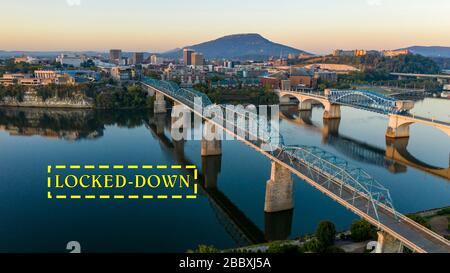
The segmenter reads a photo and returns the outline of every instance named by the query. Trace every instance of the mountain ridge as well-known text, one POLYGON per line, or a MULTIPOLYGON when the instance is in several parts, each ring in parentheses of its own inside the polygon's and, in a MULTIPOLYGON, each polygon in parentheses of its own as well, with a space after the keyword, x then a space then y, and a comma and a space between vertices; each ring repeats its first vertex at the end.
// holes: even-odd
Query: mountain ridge
POLYGON ((426 57, 439 57, 450 58, 450 47, 442 46, 423 46, 413 45, 415 46, 406 47, 399 50, 403 50, 408 49, 411 53, 416 54, 422 55, 426 57))
POLYGON ((184 47, 177 50, 177 49, 162 53, 163 56, 173 58, 181 58, 183 49, 188 48, 192 49, 200 53, 204 54, 205 58, 210 59, 218 59, 222 58, 227 59, 241 59, 250 58, 263 59, 274 56, 286 56, 289 54, 293 54, 298 55, 302 53, 307 54, 311 54, 307 52, 296 48, 273 42, 257 33, 244 33, 242 34, 237 34, 227 35, 216 39, 201 43, 184 47))

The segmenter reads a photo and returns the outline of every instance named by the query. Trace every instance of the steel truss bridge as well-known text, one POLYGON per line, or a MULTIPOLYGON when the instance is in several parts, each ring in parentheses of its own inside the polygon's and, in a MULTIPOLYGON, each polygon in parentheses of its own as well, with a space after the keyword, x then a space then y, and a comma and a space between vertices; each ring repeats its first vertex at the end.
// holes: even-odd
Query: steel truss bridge
MULTIPOLYGON (((450 252, 450 242, 444 238, 402 215, 395 210, 388 190, 362 169, 358 168, 339 158, 319 148, 284 144, 283 138, 275 127, 269 127, 262 132, 261 128, 266 128, 267 120, 259 118, 253 113, 236 112, 234 118, 244 117, 248 122, 244 125, 240 123, 232 131, 227 128, 230 121, 226 119, 219 120, 215 118, 204 116, 203 108, 214 108, 226 111, 228 106, 213 104, 205 94, 195 90, 182 88, 172 82, 146 78, 141 81, 143 85, 163 94, 167 97, 176 102, 187 106, 190 110, 204 119, 222 128, 226 132, 285 168, 326 195, 377 227, 391 235, 413 251, 419 252, 446 253, 450 252), (252 135, 253 131, 249 129, 249 124, 257 124, 259 129, 258 136, 252 135), (247 132, 245 138, 238 134, 239 130, 247 132)), ((346 97, 340 96, 338 100, 345 101, 346 97)), ((237 123, 233 121, 233 126, 237 123)))
POLYGON ((399 108, 397 104, 398 100, 391 97, 387 97, 371 91, 359 90, 331 90, 327 97, 329 101, 335 104, 340 104, 375 112, 383 114, 404 114, 408 112, 408 110, 399 108))

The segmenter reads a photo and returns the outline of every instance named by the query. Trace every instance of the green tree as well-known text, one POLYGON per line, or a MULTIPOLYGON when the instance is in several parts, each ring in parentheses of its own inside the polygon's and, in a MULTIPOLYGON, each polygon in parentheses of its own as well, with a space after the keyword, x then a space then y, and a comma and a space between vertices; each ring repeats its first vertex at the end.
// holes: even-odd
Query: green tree
POLYGON ((351 237, 353 241, 357 242, 361 242, 372 239, 376 238, 376 231, 375 227, 365 220, 355 220, 352 222, 351 229, 351 237))
POLYGON ((317 253, 322 251, 322 247, 320 242, 316 239, 312 239, 306 242, 305 242, 301 248, 300 252, 313 253, 317 253))
POLYGON ((217 248, 211 245, 210 246, 206 245, 199 245, 196 249, 192 250, 189 250, 186 252, 191 253, 220 253, 220 250, 217 248))
POLYGON ((431 229, 431 227, 427 220, 423 217, 419 215, 407 215, 407 217, 421 225, 429 229, 431 229))
POLYGON ((96 66, 93 60, 90 59, 86 61, 81 63, 81 67, 91 69, 96 67, 96 66))
POLYGON ((336 229, 334 223, 333 223, 329 221, 324 221, 320 222, 316 230, 316 237, 319 243, 323 249, 333 245, 336 235, 336 229))
POLYGON ((276 241, 271 243, 270 242, 268 249, 267 248, 267 253, 299 253, 302 251, 301 250, 298 246, 291 244, 278 241, 276 241))

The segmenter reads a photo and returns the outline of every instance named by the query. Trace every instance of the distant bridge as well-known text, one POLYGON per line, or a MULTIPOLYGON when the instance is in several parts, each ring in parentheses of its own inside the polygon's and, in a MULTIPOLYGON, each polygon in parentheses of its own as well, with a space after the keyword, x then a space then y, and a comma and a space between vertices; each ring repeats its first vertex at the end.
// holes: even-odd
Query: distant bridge
POLYGON ((390 73, 390 75, 397 76, 401 80, 405 78, 412 77, 419 79, 436 79, 442 82, 449 82, 450 80, 450 75, 446 74, 425 74, 407 73, 390 73))
POLYGON ((408 138, 410 134, 409 128, 411 124, 418 123, 424 124, 441 130, 450 136, 450 123, 436 120, 428 118, 410 115, 409 112, 414 106, 414 102, 410 101, 398 100, 391 97, 384 96, 374 92, 362 90, 341 90, 327 89, 324 94, 319 94, 309 93, 287 90, 274 90, 280 96, 280 104, 291 104, 291 98, 297 99, 299 104, 299 110, 304 111, 311 111, 313 103, 318 103, 324 106, 324 119, 337 119, 341 118, 341 106, 346 106, 364 110, 378 113, 389 116, 389 123, 386 135, 389 138, 408 138))
MULTIPOLYGON (((380 247, 386 251, 399 251, 402 244, 417 252, 450 252, 450 242, 444 238, 400 214, 394 209, 389 191, 363 170, 355 167, 341 159, 316 147, 285 145, 279 132, 266 132, 269 137, 258 135, 256 140, 249 139, 242 137, 234 130, 227 129, 227 119, 220 122, 204 115, 204 113, 199 111, 194 98, 201 98, 203 106, 220 108, 225 112, 225 105, 214 105, 205 94, 192 89, 183 89, 170 82, 146 78, 142 82, 149 92, 156 96, 155 113, 162 113, 166 112, 164 96, 175 102, 175 106, 183 105, 205 120, 205 126, 222 128, 229 134, 269 158, 272 162, 272 172, 271 177, 267 184, 265 210, 267 212, 277 212, 293 209, 293 184, 291 175, 294 174, 334 200, 368 221, 383 231, 379 237, 380 247), (278 134, 275 138, 278 143, 272 142, 274 133, 278 134), (271 149, 265 149, 268 145, 271 149)), ((221 154, 221 147, 220 140, 204 140, 202 142, 202 156, 208 156, 221 154)), ((260 124, 258 119, 251 115, 244 114, 246 120, 260 124)), ((251 134, 246 126, 238 125, 237 129, 251 134)), ((235 113, 236 117, 243 113, 235 113)))
POLYGON ((280 115, 283 120, 322 134, 322 142, 332 146, 351 158, 358 161, 367 163, 385 168, 394 173, 406 171, 406 165, 411 167, 450 181, 450 167, 444 168, 433 166, 419 160, 409 153, 407 149, 409 139, 405 138, 399 139, 387 139, 386 144, 386 149, 382 149, 361 141, 356 140, 346 136, 339 134, 339 126, 340 120, 325 120, 322 128, 316 127, 311 120, 311 115, 306 112, 297 112, 295 116, 285 111, 281 111, 280 115))

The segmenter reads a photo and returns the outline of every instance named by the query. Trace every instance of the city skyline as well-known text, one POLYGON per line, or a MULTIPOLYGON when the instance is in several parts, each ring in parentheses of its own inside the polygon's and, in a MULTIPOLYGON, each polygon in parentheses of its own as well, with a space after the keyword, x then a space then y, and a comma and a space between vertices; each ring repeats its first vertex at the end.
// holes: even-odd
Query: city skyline
POLYGON ((19 0, 2 4, 7 11, 0 19, 0 23, 5 27, 0 30, 1 43, 0 50, 47 51, 106 51, 113 47, 129 51, 162 52, 211 40, 227 35, 241 33, 258 33, 272 41, 317 54, 328 53, 337 48, 348 49, 396 49, 415 45, 430 46, 450 46, 450 36, 446 35, 450 26, 450 20, 446 14, 450 7, 450 2, 443 0, 420 1, 416 0, 354 0, 342 1, 320 0, 314 2, 285 0, 276 2, 263 0, 235 1, 214 1, 196 0, 188 2, 177 0, 151 3, 139 0, 129 1, 45 0, 41 1, 19 0))

